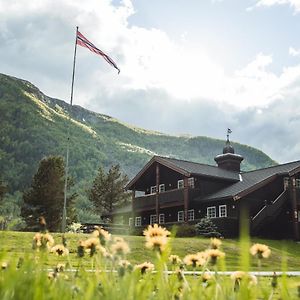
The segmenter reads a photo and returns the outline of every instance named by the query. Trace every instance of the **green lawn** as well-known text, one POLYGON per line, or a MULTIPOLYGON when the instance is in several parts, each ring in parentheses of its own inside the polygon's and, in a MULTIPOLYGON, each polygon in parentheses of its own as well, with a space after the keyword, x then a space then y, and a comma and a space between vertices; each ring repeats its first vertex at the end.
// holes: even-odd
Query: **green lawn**
MULTIPOLYGON (((300 271, 300 245, 292 241, 263 240, 259 239, 255 239, 249 243, 263 243, 270 247, 272 252, 270 258, 263 260, 262 271, 283 271, 282 262, 286 261, 288 271, 300 271)), ((9 231, 2 231, 0 234, 0 254, 4 255, 7 259, 22 257, 33 254, 32 245, 32 240, 34 233, 13 232, 9 231)), ((209 246, 209 239, 201 238, 173 238, 171 241, 171 253, 179 255, 182 259, 186 254, 195 253, 204 250, 209 246)), ((227 271, 234 271, 239 269, 241 253, 248 258, 248 245, 241 250, 240 243, 238 240, 230 239, 224 239, 222 245, 222 249, 226 254, 225 262, 227 271)), ((122 236, 129 244, 131 251, 127 258, 134 264, 146 261, 153 261, 155 258, 153 252, 144 247, 144 237, 140 236, 122 236)), ((90 235, 84 234, 75 234, 67 233, 67 239, 68 247, 70 252, 69 259, 73 267, 77 267, 78 261, 76 255, 77 245, 79 240, 87 239, 90 235)), ((46 263, 50 266, 60 260, 54 255, 50 255, 46 263)), ((256 259, 250 257, 250 270, 257 271, 257 263, 256 259)), ((53 235, 56 243, 61 243, 61 234, 55 232, 53 235)), ((86 267, 90 267, 90 261, 89 257, 84 257, 83 262, 86 267)))

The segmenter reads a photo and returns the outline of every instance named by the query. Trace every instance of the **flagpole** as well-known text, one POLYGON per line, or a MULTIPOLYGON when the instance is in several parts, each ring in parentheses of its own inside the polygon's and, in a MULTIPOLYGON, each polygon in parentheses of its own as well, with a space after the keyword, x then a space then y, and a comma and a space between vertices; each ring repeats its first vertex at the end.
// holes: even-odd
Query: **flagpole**
MULTIPOLYGON (((65 174, 64 195, 63 209, 62 222, 62 233, 65 233, 66 229, 66 225, 67 211, 66 207, 67 205, 67 192, 68 180, 69 162, 69 158, 70 138, 70 124, 68 124, 67 135, 67 148, 66 155, 65 170, 65 174)), ((72 75, 71 92, 70 98, 69 117, 69 122, 71 118, 73 99, 73 91, 74 87, 75 71, 76 61, 77 43, 78 29, 78 25, 76 28, 76 34, 74 50, 73 67, 72 75)))

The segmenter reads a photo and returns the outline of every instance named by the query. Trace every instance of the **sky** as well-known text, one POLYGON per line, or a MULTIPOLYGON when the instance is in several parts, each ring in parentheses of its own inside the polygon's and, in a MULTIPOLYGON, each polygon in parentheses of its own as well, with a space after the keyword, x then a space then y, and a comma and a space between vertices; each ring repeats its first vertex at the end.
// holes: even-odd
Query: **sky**
POLYGON ((260 149, 277 161, 282 163, 300 159, 300 0, 85 0, 0 0, 0 72, 30 81, 47 95, 70 102, 71 79, 76 27, 94 44, 112 58, 121 70, 120 74, 101 57, 92 53, 88 49, 78 46, 77 53, 73 104, 80 105, 90 110, 109 115, 129 124, 174 135, 208 136, 225 140, 228 127, 232 130, 231 139, 260 149))

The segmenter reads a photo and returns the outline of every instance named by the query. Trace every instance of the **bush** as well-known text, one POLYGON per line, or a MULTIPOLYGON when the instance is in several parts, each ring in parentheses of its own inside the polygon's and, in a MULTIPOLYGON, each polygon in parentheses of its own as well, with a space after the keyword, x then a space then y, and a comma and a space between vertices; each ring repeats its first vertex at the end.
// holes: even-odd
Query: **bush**
POLYGON ((197 235, 196 229, 194 225, 186 224, 182 224, 180 225, 175 227, 176 237, 193 237, 197 235))
POLYGON ((200 219, 199 224, 198 222, 195 226, 195 229, 198 235, 206 237, 215 237, 219 238, 222 236, 220 232, 218 232, 218 228, 217 227, 210 218, 205 217, 205 218, 200 219))

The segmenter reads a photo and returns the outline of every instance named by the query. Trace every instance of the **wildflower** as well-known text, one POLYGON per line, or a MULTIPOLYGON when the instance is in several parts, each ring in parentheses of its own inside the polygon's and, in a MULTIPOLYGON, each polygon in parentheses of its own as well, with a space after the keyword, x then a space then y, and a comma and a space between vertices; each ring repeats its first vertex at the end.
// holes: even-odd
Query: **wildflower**
POLYGON ((65 264, 61 263, 58 263, 56 267, 55 266, 55 271, 56 273, 61 272, 63 272, 65 268, 65 264))
POLYGON ((258 259, 267 258, 270 256, 271 252, 271 251, 267 245, 256 243, 250 248, 250 252, 253 256, 257 256, 258 259))
POLYGON ((49 249, 53 246, 54 242, 54 240, 51 234, 47 233, 36 233, 33 239, 33 249, 49 249))
POLYGON ((202 275, 201 280, 202 278, 202 282, 206 282, 212 279, 212 277, 211 273, 207 272, 204 272, 202 275))
POLYGON ((221 247, 222 241, 219 239, 215 238, 211 238, 210 243, 211 250, 212 249, 219 249, 220 245, 221 247))
POLYGON ((225 257, 225 253, 217 249, 210 249, 206 251, 207 257, 212 264, 213 265, 215 265, 217 263, 217 259, 219 258, 223 258, 225 257))
POLYGON ((45 218, 42 216, 39 217, 39 222, 40 230, 42 233, 46 233, 47 231, 47 226, 45 218))
POLYGON ((64 256, 69 254, 69 250, 63 245, 58 244, 58 245, 55 246, 51 248, 50 252, 53 253, 54 253, 59 256, 64 256))
POLYGON ((146 240, 148 240, 154 237, 166 237, 170 235, 170 232, 164 228, 155 224, 153 226, 149 225, 147 229, 143 231, 144 237, 145 235, 146 240))
POLYGON ((118 272, 119 276, 124 276, 126 271, 127 269, 127 271, 131 271, 132 270, 132 266, 130 262, 127 260, 120 260, 118 264, 118 272))
POLYGON ((165 248, 167 244, 167 238, 163 236, 155 236, 153 237, 148 239, 145 245, 146 247, 147 248, 152 249, 161 253, 165 248))
POLYGON ((93 232, 93 236, 96 237, 98 237, 100 241, 101 245, 105 246, 106 242, 110 241, 111 237, 111 234, 107 232, 107 231, 100 227, 96 226, 95 227, 95 231, 93 232))
POLYGON ((121 256, 125 255, 130 252, 130 250, 128 244, 124 241, 119 241, 115 243, 111 246, 111 250, 113 254, 114 255, 121 256))
POLYGON ((242 271, 237 271, 231 274, 231 279, 234 280, 234 290, 237 291, 238 291, 239 287, 241 283, 241 281, 247 281, 249 286, 257 285, 257 280, 256 276, 252 275, 242 271))
POLYGON ((274 272, 272 278, 271 285, 274 290, 278 285, 278 280, 276 272, 274 272))
POLYGON ((145 262, 141 264, 135 266, 135 269, 137 269, 141 271, 141 274, 143 274, 147 272, 153 271, 154 269, 154 265, 152 263, 148 262, 145 262))
POLYGON ((174 255, 170 255, 168 259, 169 259, 169 260, 173 265, 177 265, 181 264, 182 261, 181 260, 179 257, 180 256, 174 255))
POLYGON ((183 261, 187 266, 191 265, 194 268, 198 266, 202 266, 204 265, 206 261, 200 255, 196 254, 189 254, 184 257, 183 261))
POLYGON ((100 244, 100 243, 99 239, 95 238, 89 238, 83 243, 85 251, 91 254, 89 255, 92 256, 97 252, 97 251, 103 254, 107 253, 106 252, 105 248, 103 248, 100 244))
POLYGON ((78 257, 82 257, 84 256, 85 242, 83 241, 79 241, 79 243, 77 249, 77 255, 78 257))
POLYGON ((49 272, 47 276, 49 280, 56 280, 57 276, 58 278, 58 273, 56 272, 50 271, 52 272, 49 272))
POLYGON ((6 262, 2 262, 1 265, 1 269, 4 270, 8 268, 8 263, 6 262))
POLYGON ((124 242, 124 239, 121 237, 114 237, 114 241, 115 243, 118 242, 124 242))

